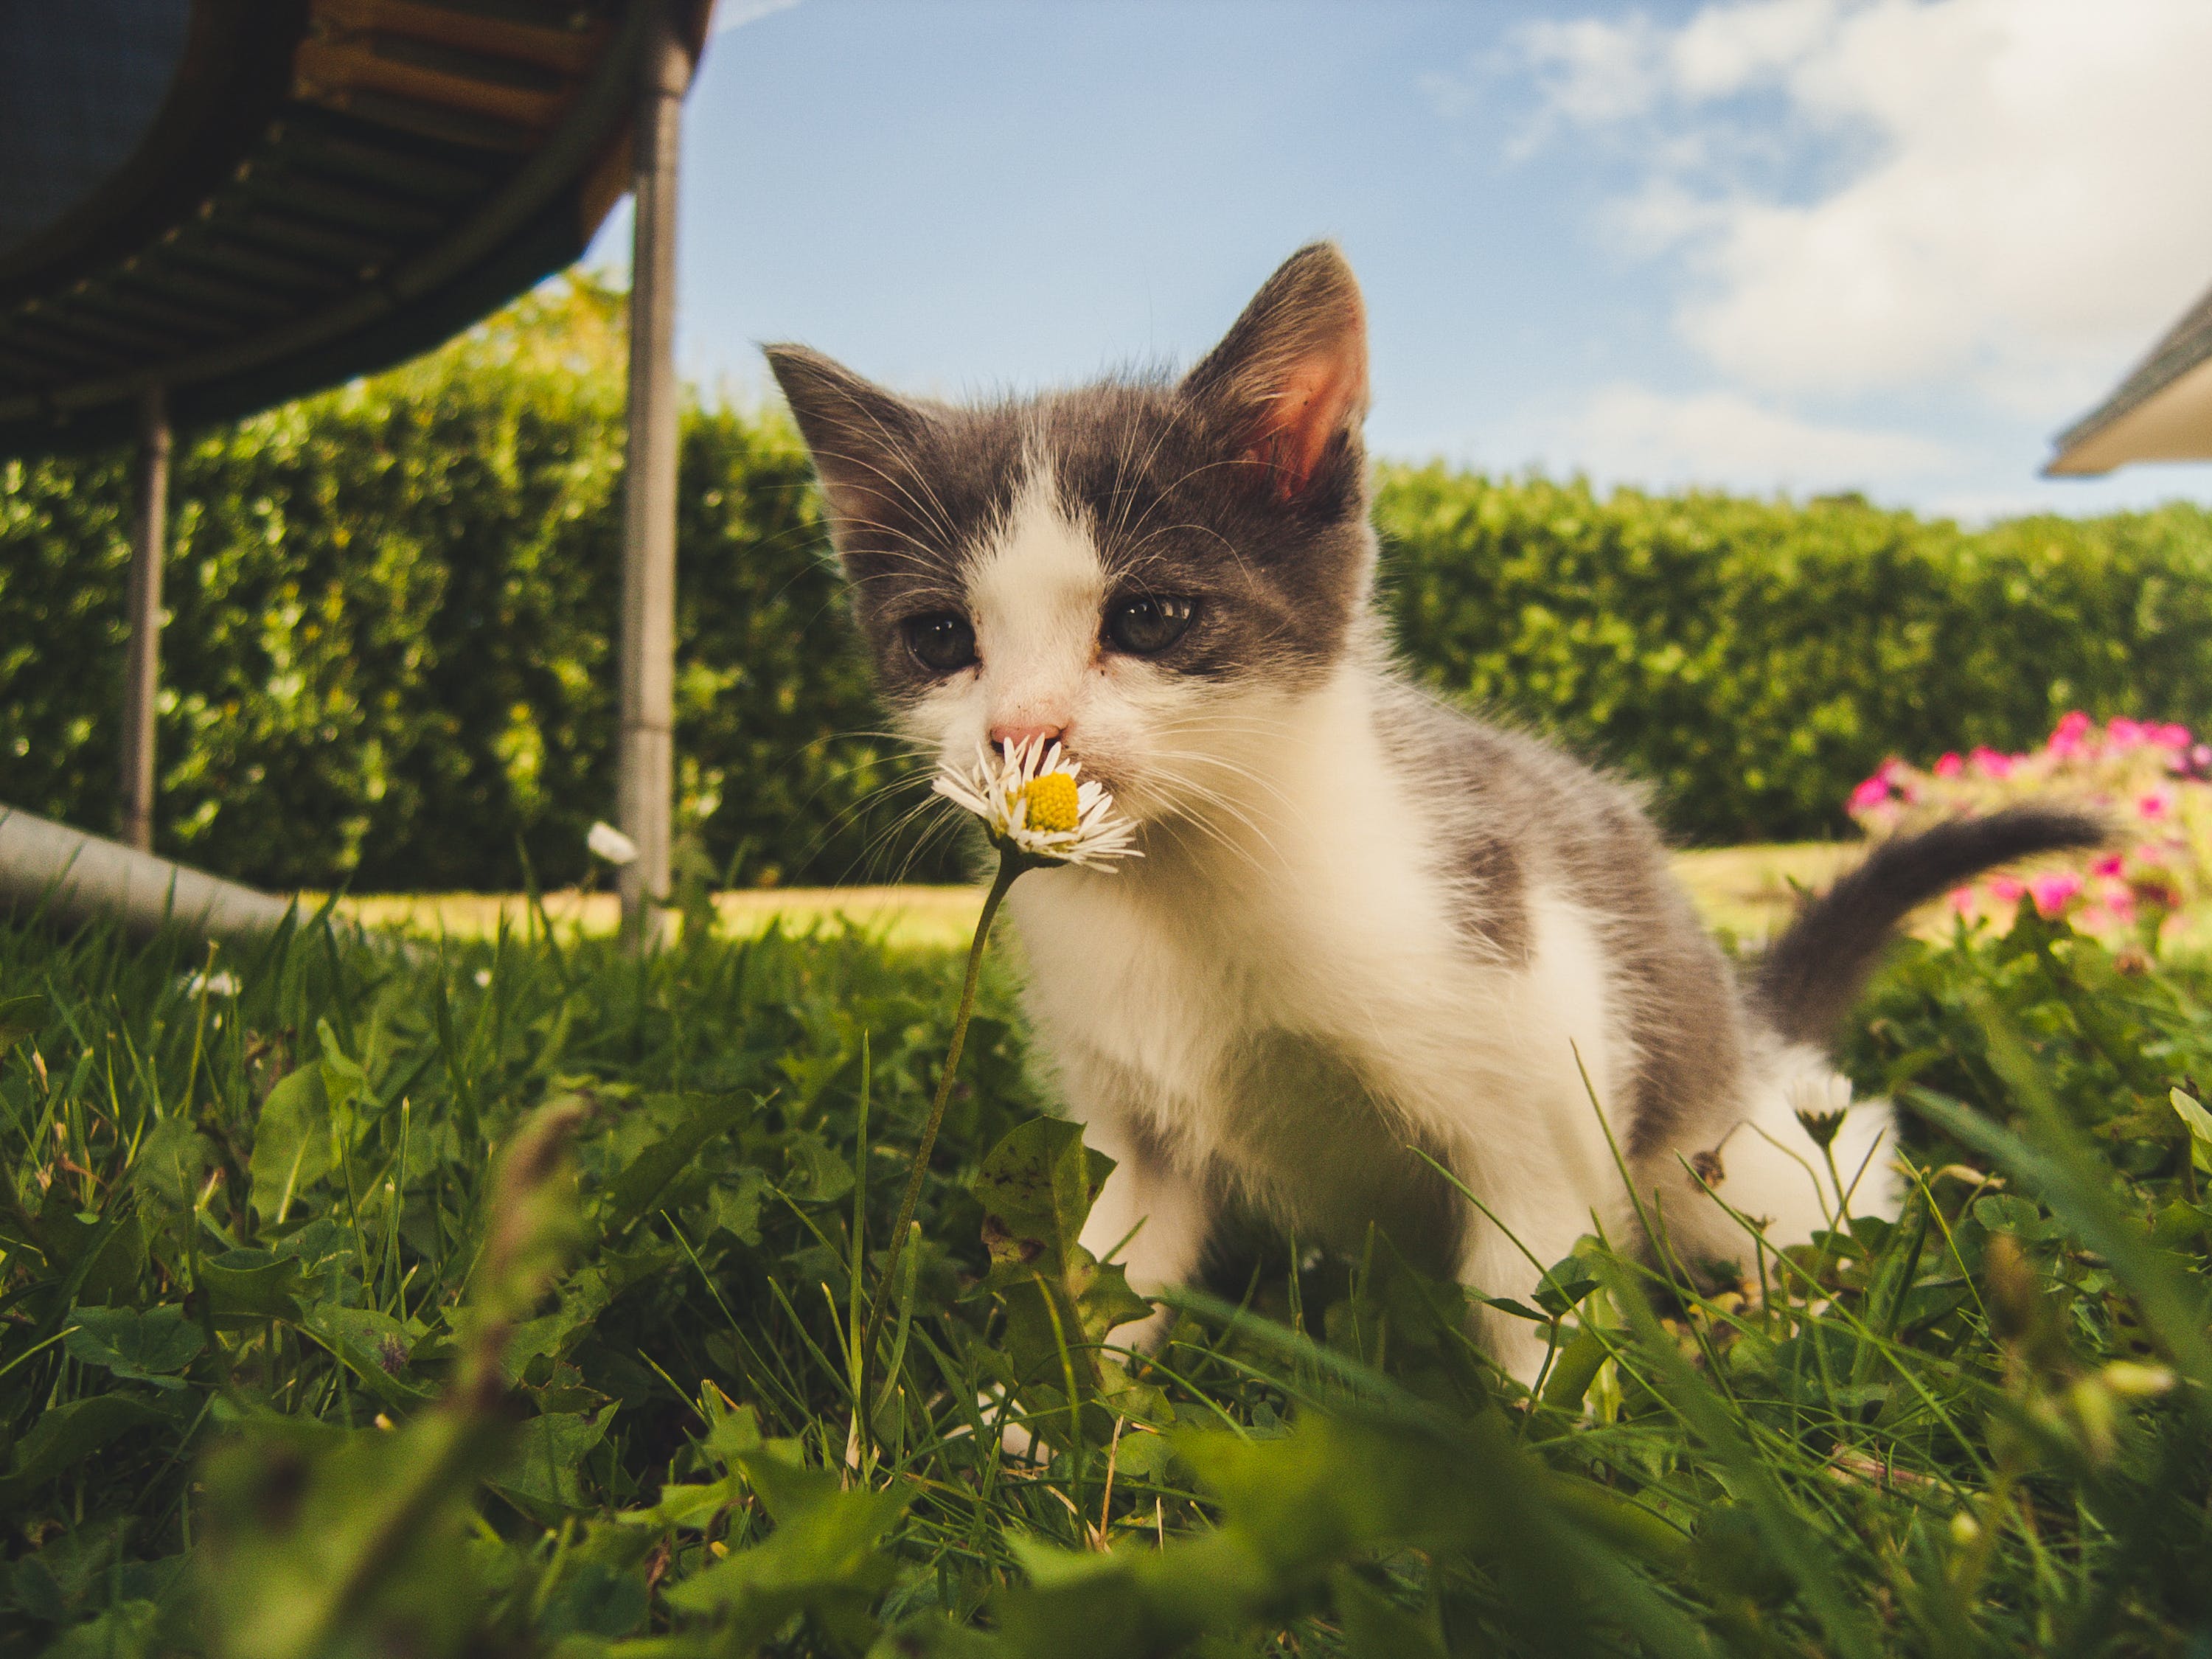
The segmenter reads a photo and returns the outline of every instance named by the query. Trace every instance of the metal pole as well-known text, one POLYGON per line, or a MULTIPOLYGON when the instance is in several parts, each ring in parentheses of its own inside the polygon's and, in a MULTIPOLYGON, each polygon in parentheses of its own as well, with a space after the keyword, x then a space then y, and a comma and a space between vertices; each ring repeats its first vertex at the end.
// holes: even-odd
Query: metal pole
POLYGON ((638 858, 620 871, 624 934, 638 949, 665 936, 666 913, 653 903, 669 893, 672 783, 672 694, 675 617, 675 538, 678 433, 673 335, 676 281, 675 246, 681 104, 693 66, 665 0, 656 3, 642 60, 635 141, 635 213, 630 320, 623 598, 619 647, 620 726, 617 775, 618 825, 638 847, 638 858))
POLYGON ((127 596, 128 635, 120 764, 121 840, 143 852, 151 848, 155 775, 155 744, 162 580, 172 437, 161 386, 148 386, 141 402, 139 450, 134 486, 132 554, 127 596))

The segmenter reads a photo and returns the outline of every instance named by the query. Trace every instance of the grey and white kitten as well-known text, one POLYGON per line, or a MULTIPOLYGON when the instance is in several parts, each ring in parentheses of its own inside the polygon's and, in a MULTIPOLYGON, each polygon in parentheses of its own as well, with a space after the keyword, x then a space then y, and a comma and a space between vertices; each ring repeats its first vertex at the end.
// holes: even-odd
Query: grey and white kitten
MULTIPOLYGON (((1064 867, 1025 875, 1010 894, 1036 1038, 1089 1141, 1117 1160, 1083 1242, 1122 1261, 1139 1292, 1192 1276, 1226 1199, 1255 1204, 1302 1238, 1357 1246, 1369 1225, 1484 1292, 1518 1297, 1598 1219, 1616 1240, 1636 1237, 1636 1210, 1605 1130, 1686 1260, 1748 1259, 1752 1242, 1693 1174, 1780 1246, 1826 1225, 1840 1201, 1798 1114, 1841 1109, 1850 1095, 1820 1048, 1904 912, 1978 868, 2033 850, 2094 840, 2096 826, 2063 812, 2024 809, 1890 844, 1801 916, 1745 983, 1705 933, 1634 794, 1554 749, 1436 702, 1397 671, 1372 600, 1376 556, 1360 429, 1369 393, 1363 300, 1340 252, 1317 244, 1283 264, 1212 352, 1179 380, 1135 378, 969 407, 904 399, 799 346, 767 353, 815 460, 879 685, 907 732, 952 763, 981 744, 1054 733, 1138 823, 1142 855, 1110 874, 1064 867), (1474 1206, 1420 1155, 1447 1167, 1481 1202, 1474 1206)), ((1894 1212, 1886 1104, 1853 1108, 1832 1149, 1857 1212, 1894 1212)), ((1492 1353, 1525 1379, 1545 1357, 1526 1322, 1485 1313, 1492 1353)))

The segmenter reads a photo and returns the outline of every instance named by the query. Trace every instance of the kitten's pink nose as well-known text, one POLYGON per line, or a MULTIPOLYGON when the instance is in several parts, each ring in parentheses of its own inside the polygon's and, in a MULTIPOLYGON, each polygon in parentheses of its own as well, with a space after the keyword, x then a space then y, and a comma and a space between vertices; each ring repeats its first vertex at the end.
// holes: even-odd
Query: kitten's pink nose
POLYGON ((1034 742, 1042 744, 1061 738, 1064 726, 1042 724, 1023 725, 994 725, 988 732, 994 746, 1008 748, 1034 742))

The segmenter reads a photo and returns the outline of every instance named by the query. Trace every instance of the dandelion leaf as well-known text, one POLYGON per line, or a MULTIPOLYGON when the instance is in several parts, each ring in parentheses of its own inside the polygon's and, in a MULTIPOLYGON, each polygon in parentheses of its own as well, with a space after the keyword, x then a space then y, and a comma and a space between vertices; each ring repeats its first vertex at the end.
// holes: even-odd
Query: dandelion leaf
POLYGON ((205 1346, 203 1333, 180 1306, 165 1305, 141 1310, 125 1307, 92 1307, 77 1309, 64 1345, 72 1357, 85 1364, 103 1366, 120 1379, 145 1382, 165 1389, 181 1389, 185 1384, 179 1375, 205 1346))
POLYGON ((296 1322, 300 1316, 299 1297, 303 1276, 302 1263, 295 1257, 281 1256, 267 1249, 241 1247, 200 1261, 196 1284, 208 1296, 218 1320, 279 1319, 296 1322))
POLYGON ((877 1632, 868 1608, 896 1572, 896 1563, 879 1546, 910 1503, 910 1495, 895 1489, 842 1491, 837 1476, 824 1469, 795 1467, 765 1449, 740 1455, 743 1469, 776 1522, 767 1540, 727 1556, 667 1592, 665 1600, 680 1611, 720 1615, 728 1651, 745 1651, 803 1612, 835 1644, 863 1650, 877 1632))
POLYGON ((263 1104, 257 1124, 250 1165, 252 1208, 264 1224, 286 1212, 299 1195, 315 1185, 332 1168, 330 1113, 323 1067, 313 1064, 297 1068, 277 1083, 263 1104))

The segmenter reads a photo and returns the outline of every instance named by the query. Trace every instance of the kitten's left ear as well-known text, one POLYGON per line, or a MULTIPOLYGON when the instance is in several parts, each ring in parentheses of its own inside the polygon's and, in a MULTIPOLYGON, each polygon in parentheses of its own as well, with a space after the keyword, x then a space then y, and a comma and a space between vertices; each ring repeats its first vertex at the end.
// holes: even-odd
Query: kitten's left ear
POLYGON ((1269 468, 1274 495, 1285 501, 1303 494, 1358 451, 1358 434, 1369 400, 1364 308, 1356 278, 1340 249, 1326 242, 1310 245, 1290 258, 1263 286, 1222 341, 1184 378, 1182 392, 1223 419, 1245 459, 1269 468))

